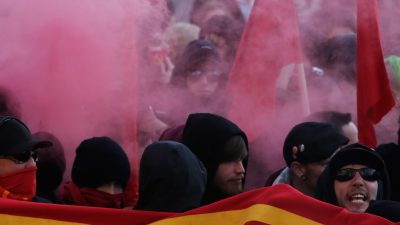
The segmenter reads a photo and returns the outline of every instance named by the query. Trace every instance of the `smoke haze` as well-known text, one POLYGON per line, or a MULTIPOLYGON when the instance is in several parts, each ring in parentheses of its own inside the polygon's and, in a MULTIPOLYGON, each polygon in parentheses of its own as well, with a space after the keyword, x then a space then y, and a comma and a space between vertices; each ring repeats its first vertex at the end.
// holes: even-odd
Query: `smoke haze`
MULTIPOLYGON (((193 112, 193 108, 185 108, 176 101, 180 92, 170 92, 165 88, 167 81, 161 81, 168 71, 160 74, 161 69, 151 64, 148 54, 152 46, 162 50, 156 52, 163 53, 165 44, 162 36, 171 19, 189 21, 188 4, 174 8, 175 17, 167 11, 166 3, 162 1, 130 0, 81 0, 77 1, 65 0, 1 0, 0 5, 0 84, 10 90, 20 107, 22 120, 26 121, 32 132, 47 131, 58 137, 66 150, 67 168, 70 169, 77 145, 84 139, 94 136, 108 135, 120 142, 135 161, 140 153, 136 146, 136 117, 138 112, 146 111, 150 105, 159 119, 164 117, 163 106, 173 104, 177 106, 179 111, 193 112)), ((336 68, 324 68, 317 63, 320 59, 316 54, 316 46, 334 36, 355 33, 355 0, 341 0, 331 1, 315 0, 295 0, 300 31, 303 59, 309 94, 309 107, 312 112, 323 110, 338 110, 351 113, 356 122, 356 92, 354 84, 344 81, 337 82, 330 79, 319 81, 321 77, 337 71, 336 68), (314 84, 310 79, 318 80, 314 84)), ((299 98, 300 88, 294 78, 288 80, 277 93, 276 110, 277 119, 265 135, 265 140, 256 146, 255 154, 250 153, 249 171, 252 175, 246 180, 248 189, 263 186, 268 175, 283 166, 282 148, 284 139, 290 128, 303 119, 304 113, 299 113, 301 105, 299 98)), ((400 54, 398 44, 400 33, 397 22, 400 15, 400 2, 394 1, 380 1, 381 35, 385 55, 400 54)), ((398 112, 395 108, 378 127, 378 143, 396 141, 398 112)), ((207 105, 206 111, 219 111, 221 106, 207 105)), ((271 54, 283 53, 284 49, 269 50, 271 54)), ((181 1, 173 1, 177 5, 181 1)), ((68 169, 65 176, 69 176, 68 169)))

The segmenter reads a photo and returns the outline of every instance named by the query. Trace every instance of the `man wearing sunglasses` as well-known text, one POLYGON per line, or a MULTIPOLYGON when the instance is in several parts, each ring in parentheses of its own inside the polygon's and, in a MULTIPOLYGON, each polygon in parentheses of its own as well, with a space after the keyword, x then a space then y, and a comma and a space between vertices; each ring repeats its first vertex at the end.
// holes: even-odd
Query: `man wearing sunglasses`
POLYGON ((39 141, 33 139, 27 126, 21 121, 12 117, 0 117, 0 197, 18 200, 33 201, 45 201, 35 197, 36 193, 36 163, 37 157, 36 150, 40 148, 49 147, 53 144, 48 141, 39 141))
POLYGON ((348 146, 336 153, 327 167, 320 177, 317 187, 317 198, 326 202, 343 207, 353 212, 366 212, 370 202, 374 200, 383 200, 388 199, 389 191, 389 181, 385 165, 381 157, 372 149, 357 143, 348 146))

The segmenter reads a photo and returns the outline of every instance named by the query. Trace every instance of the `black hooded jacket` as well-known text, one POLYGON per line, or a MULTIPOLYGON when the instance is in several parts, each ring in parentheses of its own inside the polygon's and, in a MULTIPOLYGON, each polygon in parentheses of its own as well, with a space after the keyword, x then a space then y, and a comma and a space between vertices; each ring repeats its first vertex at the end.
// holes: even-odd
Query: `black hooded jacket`
POLYGON ((225 161, 224 148, 225 143, 232 137, 238 135, 242 137, 246 145, 247 151, 247 156, 242 161, 244 168, 247 169, 248 153, 248 141, 246 135, 240 128, 230 121, 223 117, 214 114, 206 113, 195 113, 188 116, 182 136, 182 141, 204 164, 207 170, 208 176, 206 191, 203 198, 202 205, 205 205, 222 199, 226 197, 215 185, 213 181, 219 165, 220 164, 225 161))
POLYGON ((206 187, 207 173, 205 168, 200 160, 184 145, 180 143, 172 141, 159 141, 150 145, 145 149, 140 162, 139 189, 139 200, 136 209, 153 211, 174 212, 183 212, 195 208, 199 206, 206 187))
POLYGON ((357 143, 348 146, 338 152, 334 156, 331 160, 329 164, 320 176, 318 181, 317 188, 316 198, 320 200, 334 205, 338 205, 338 204, 334 188, 334 175, 338 170, 344 166, 351 164, 359 164, 368 166, 378 170, 381 174, 381 178, 378 182, 378 187, 377 200, 385 200, 389 199, 389 191, 390 189, 389 184, 389 180, 386 168, 384 163, 381 157, 375 151, 357 143))

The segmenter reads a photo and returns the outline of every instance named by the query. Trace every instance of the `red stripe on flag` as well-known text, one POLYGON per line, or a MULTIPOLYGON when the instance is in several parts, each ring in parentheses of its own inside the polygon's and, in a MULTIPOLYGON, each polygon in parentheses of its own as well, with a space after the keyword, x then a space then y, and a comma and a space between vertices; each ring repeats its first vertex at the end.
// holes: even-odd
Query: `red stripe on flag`
POLYGON ((353 213, 343 208, 331 205, 327 203, 319 201, 303 194, 289 185, 282 184, 247 192, 185 213, 178 216, 155 222, 154 225, 189 224, 195 225, 200 224, 219 224, 223 225, 227 224, 232 225, 252 224, 251 222, 262 224, 280 225, 299 224, 356 225, 360 224, 377 225, 389 225, 393 223, 379 217, 368 214, 360 213, 353 213))
POLYGON ((0 199, 0 218, 8 221, 0 221, 2 225, 6 222, 13 224, 31 219, 34 223, 29 224, 55 224, 41 219, 49 219, 59 221, 98 225, 114 224, 125 225, 142 225, 152 223, 161 225, 180 224, 227 224, 231 225, 254 224, 267 224, 276 225, 299 224, 306 224, 359 225, 364 224, 390 225, 394 224, 380 217, 362 213, 352 213, 343 208, 337 207, 317 200, 305 195, 288 185, 281 184, 274 186, 251 191, 184 213, 168 213, 101 208, 77 206, 60 205, 37 203, 4 199, 0 199))

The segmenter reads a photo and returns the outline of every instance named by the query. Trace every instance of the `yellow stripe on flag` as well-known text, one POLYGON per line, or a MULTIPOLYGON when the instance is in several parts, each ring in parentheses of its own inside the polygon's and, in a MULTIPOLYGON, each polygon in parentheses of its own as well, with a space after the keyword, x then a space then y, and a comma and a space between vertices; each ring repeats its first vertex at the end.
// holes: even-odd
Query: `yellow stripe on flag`
POLYGON ((18 216, 6 214, 0 214, 0 224, 3 225, 86 225, 82 223, 71 222, 56 220, 40 218, 28 217, 22 216, 18 216))
POLYGON ((151 223, 151 225, 201 225, 208 224, 231 225, 242 225, 248 222, 252 221, 256 221, 261 222, 272 225, 321 225, 321 223, 316 222, 312 220, 279 208, 273 206, 262 204, 256 204, 248 208, 240 210, 225 211, 219 212, 202 214, 190 215, 166 219, 151 223))

